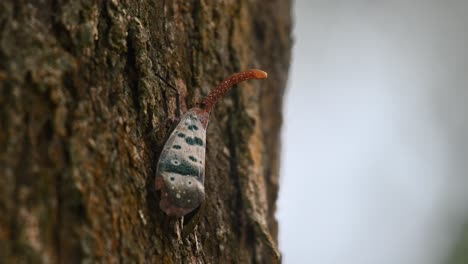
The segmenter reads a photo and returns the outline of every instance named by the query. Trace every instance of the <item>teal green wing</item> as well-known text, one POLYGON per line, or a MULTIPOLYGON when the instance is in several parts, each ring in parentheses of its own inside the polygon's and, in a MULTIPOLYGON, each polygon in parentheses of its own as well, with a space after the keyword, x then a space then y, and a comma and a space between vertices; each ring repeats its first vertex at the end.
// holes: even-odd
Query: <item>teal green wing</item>
POLYGON ((204 199, 204 174, 206 139, 206 131, 199 118, 193 111, 188 111, 181 119, 181 120, 166 142, 158 162, 156 176, 156 188, 161 190, 161 201, 160 206, 167 214, 181 216, 197 208, 204 199))

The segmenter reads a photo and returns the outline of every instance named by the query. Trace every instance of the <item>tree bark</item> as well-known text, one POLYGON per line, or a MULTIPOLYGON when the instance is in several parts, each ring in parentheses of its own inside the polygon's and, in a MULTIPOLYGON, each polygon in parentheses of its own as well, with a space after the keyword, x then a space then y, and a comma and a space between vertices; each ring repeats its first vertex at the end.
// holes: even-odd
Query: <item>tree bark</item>
POLYGON ((468 223, 465 223, 460 232, 458 237, 456 237, 457 240, 454 246, 453 250, 449 255, 444 263, 451 264, 461 264, 468 263, 468 223))
POLYGON ((58 0, 28 1, 2 0, 0 4, 0 239, 0 259, 10 263, 138 262, 165 263, 269 263, 273 261, 278 227, 274 216, 278 187, 282 99, 287 78, 291 44, 291 1, 270 0, 248 1, 128 1, 58 0), (197 226, 184 238, 178 229, 180 221, 169 218, 159 208, 159 193, 155 192, 154 179, 158 157, 173 125, 168 121, 178 116, 177 97, 171 86, 180 90, 180 104, 183 111, 193 106, 225 77, 235 72, 250 68, 258 68, 269 72, 268 80, 246 82, 233 89, 213 110, 207 132, 207 142, 205 188, 207 197, 203 212, 184 217, 185 230, 189 225, 197 226))

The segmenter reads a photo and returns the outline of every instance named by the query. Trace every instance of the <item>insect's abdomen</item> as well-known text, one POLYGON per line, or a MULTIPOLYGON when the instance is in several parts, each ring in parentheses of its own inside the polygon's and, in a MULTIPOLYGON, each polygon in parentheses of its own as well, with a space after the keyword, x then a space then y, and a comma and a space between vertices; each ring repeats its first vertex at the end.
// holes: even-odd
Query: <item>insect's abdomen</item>
POLYGON ((161 190, 161 200, 160 205, 161 209, 169 215, 182 216, 192 211, 196 208, 203 202, 205 194, 204 187, 204 170, 206 139, 206 130, 197 114, 193 111, 189 111, 182 117, 180 122, 170 136, 164 147, 158 162, 156 177, 156 188, 161 190))

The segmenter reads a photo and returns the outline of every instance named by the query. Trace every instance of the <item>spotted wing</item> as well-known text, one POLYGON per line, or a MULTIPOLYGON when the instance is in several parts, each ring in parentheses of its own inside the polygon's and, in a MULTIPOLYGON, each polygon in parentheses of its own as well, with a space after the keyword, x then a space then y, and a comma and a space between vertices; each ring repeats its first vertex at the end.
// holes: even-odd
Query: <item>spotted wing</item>
POLYGON ((168 139, 164 147, 158 162, 156 178, 156 188, 162 190, 161 208, 168 214, 181 216, 199 206, 204 198, 204 171, 206 135, 206 131, 197 115, 192 111, 188 111, 181 119, 179 123, 168 139))
POLYGON ((205 143, 206 131, 194 112, 189 111, 182 117, 180 122, 170 136, 165 145, 161 154, 158 164, 158 172, 168 171, 182 175, 195 177, 200 183, 204 184, 205 143))

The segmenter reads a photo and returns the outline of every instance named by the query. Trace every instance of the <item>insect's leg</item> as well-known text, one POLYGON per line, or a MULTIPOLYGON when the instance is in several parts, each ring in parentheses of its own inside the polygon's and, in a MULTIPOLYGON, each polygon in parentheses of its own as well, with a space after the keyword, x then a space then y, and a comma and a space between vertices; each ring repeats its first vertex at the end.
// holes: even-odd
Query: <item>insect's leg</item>
POLYGON ((176 94, 176 105, 177 117, 179 120, 182 115, 181 102, 181 94, 179 90, 175 87, 173 86, 169 86, 173 92, 174 91, 176 94))
POLYGON ((182 115, 181 102, 182 98, 181 93, 178 89, 164 78, 157 73, 155 75, 167 85, 176 95, 176 111, 177 111, 175 120, 172 121, 179 123, 178 122, 179 120, 182 115))
POLYGON ((175 223, 175 227, 177 238, 178 243, 182 245, 183 243, 181 233, 180 220, 178 219, 176 219, 175 223))
POLYGON ((195 254, 200 260, 200 263, 208 263, 208 261, 206 261, 206 257, 203 250, 202 245, 201 245, 197 235, 197 232, 198 226, 196 226, 193 231, 192 236, 193 234, 193 242, 195 245, 195 254), (202 259, 205 261, 201 261, 202 259))
POLYGON ((206 202, 203 202, 200 206, 198 210, 196 211, 194 216, 190 219, 188 223, 184 229, 182 235, 184 238, 188 236, 189 234, 193 232, 193 231, 196 227, 204 213, 206 206, 206 202))
POLYGON ((196 232, 197 227, 195 227, 194 231, 195 231, 194 233, 194 237, 196 250, 197 253, 200 252, 200 248, 196 232))

